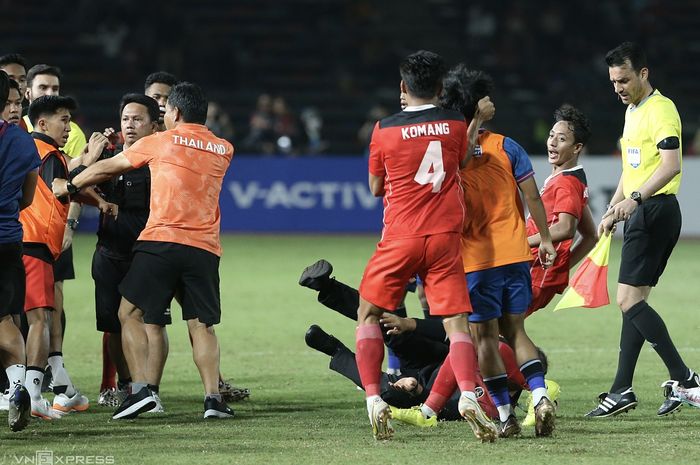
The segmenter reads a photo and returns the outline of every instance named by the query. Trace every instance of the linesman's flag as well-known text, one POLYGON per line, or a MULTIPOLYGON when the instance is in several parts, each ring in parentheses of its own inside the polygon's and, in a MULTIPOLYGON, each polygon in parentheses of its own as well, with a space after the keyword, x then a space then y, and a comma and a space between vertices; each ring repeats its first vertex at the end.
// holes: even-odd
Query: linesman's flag
POLYGON ((571 278, 569 283, 569 287, 555 307, 554 311, 566 308, 579 307, 594 308, 606 305, 610 303, 607 285, 608 262, 612 238, 613 234, 603 234, 594 248, 588 255, 571 278))

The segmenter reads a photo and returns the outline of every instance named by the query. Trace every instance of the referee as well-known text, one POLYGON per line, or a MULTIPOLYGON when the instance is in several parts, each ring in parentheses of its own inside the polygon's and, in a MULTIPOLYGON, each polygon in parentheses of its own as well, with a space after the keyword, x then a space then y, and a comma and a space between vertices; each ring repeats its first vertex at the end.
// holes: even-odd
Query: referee
POLYGON ((617 303, 622 311, 622 323, 619 358, 617 372, 609 393, 601 394, 598 407, 588 413, 587 417, 610 417, 634 408, 639 403, 631 387, 636 364, 644 341, 649 342, 667 367, 671 379, 662 385, 666 399, 657 412, 660 417, 676 411, 682 406, 682 400, 677 389, 698 387, 698 375, 687 367, 672 341, 662 318, 647 302, 651 289, 657 284, 680 234, 681 212, 676 197, 681 182, 681 121, 674 103, 651 86, 645 54, 637 44, 625 42, 607 53, 605 57, 614 91, 627 107, 621 145, 623 168, 618 187, 598 228, 599 234, 614 232, 616 222, 625 221, 624 237, 617 292, 617 303))

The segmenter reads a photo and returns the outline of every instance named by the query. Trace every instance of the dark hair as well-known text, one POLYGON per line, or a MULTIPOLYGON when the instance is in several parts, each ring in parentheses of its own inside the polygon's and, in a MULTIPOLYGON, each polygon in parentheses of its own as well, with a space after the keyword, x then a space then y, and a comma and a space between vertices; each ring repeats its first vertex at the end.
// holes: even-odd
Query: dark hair
POLYGON ((631 42, 625 42, 606 53, 605 60, 609 68, 610 67, 622 66, 629 60, 630 63, 633 70, 638 73, 642 68, 646 68, 648 66, 646 56, 642 49, 638 44, 631 42))
POLYGON ((136 103, 146 107, 151 122, 158 122, 160 116, 159 105, 154 99, 143 94, 133 93, 128 93, 123 96, 120 102, 119 113, 121 117, 125 106, 131 103, 136 103))
POLYGON ((8 76, 4 71, 0 71, 0 103, 2 110, 0 111, 4 111, 7 101, 9 94, 10 86, 9 82, 11 81, 8 76))
POLYGON ((11 64, 17 64, 21 66, 26 69, 27 67, 25 58, 21 55, 16 53, 12 53, 10 54, 6 54, 0 57, 0 67, 11 64))
POLYGON ((73 112, 77 109, 77 103, 73 98, 69 97, 54 95, 45 95, 34 100, 30 105, 28 111, 29 120, 35 127, 41 116, 50 116, 56 114, 61 109, 66 109, 73 112))
MULTIPOLYGON (((18 93, 20 92, 20 88, 19 83, 12 79, 9 79, 9 89, 14 89, 18 91, 18 93)), ((8 93, 8 97, 9 99, 9 95, 8 93)))
POLYGON ((573 132, 575 143, 582 143, 584 146, 588 141, 591 135, 591 131, 589 122, 583 112, 569 104, 564 104, 554 111, 554 118, 555 122, 564 121, 568 123, 569 129, 573 132))
POLYGON ((177 78, 172 74, 164 71, 159 71, 151 74, 147 76, 144 86, 144 90, 147 90, 152 84, 156 83, 160 83, 165 84, 172 87, 179 82, 177 78))
POLYGON ((34 78, 38 75, 52 75, 56 77, 60 80, 62 79, 62 74, 59 68, 57 67, 44 64, 37 64, 28 70, 27 75, 27 87, 31 88, 34 78))
POLYGON ((168 103, 171 107, 179 109, 184 122, 189 123, 205 124, 207 115, 208 102, 206 96, 203 91, 198 85, 188 82, 180 82, 174 86, 168 99, 168 103))
POLYGON ((443 77, 446 71, 446 66, 442 57, 430 51, 421 50, 408 56, 401 61, 399 68, 400 75, 405 84, 410 94, 418 98, 429 99, 434 97, 439 93, 443 77))
POLYGON ((465 64, 460 63, 448 72, 444 80, 442 92, 439 103, 441 107, 461 112, 468 119, 472 119, 475 113, 477 104, 479 100, 491 94, 494 87, 494 81, 489 75, 481 71, 475 70, 468 70, 465 64))

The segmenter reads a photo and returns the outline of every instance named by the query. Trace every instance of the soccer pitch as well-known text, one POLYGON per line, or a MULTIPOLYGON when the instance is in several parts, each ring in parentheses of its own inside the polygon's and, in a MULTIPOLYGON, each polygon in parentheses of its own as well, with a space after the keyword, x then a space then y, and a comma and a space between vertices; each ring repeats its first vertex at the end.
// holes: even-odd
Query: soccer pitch
MULTIPOLYGON (((170 353, 160 391, 166 414, 143 415, 134 421, 111 421, 112 409, 96 406, 101 370, 101 334, 95 330, 94 293, 90 264, 95 241, 94 235, 78 235, 75 240, 75 263, 78 279, 65 284, 68 325, 64 350, 66 365, 77 387, 92 400, 90 410, 52 422, 33 420, 25 431, 11 434, 5 426, 0 431, 0 464, 39 463, 191 464, 196 463, 325 464, 505 463, 532 464, 588 463, 595 464, 697 463, 700 450, 700 411, 686 407, 677 415, 660 419, 654 414, 662 401, 660 385, 669 374, 650 346, 643 349, 634 383, 641 405, 629 414, 606 420, 584 420, 583 415, 595 406, 596 394, 608 389, 616 368, 620 317, 614 305, 599 309, 542 310, 526 321, 531 338, 549 354, 549 377, 562 385, 556 432, 552 438, 535 439, 533 430, 525 429, 522 438, 480 444, 464 422, 442 423, 428 430, 395 423, 396 435, 390 442, 376 442, 372 437, 361 394, 352 383, 328 369, 328 357, 305 346, 303 333, 315 322, 353 349, 355 323, 317 304, 315 293, 296 284, 302 269, 322 257, 332 262, 336 278, 356 287, 378 237, 374 236, 231 235, 223 237, 224 255, 221 262, 222 324, 217 326, 224 375, 252 391, 250 400, 232 404, 237 418, 219 421, 202 419, 203 388, 192 359, 185 325, 180 319, 179 307, 173 310, 174 324, 169 327, 170 353), (39 461, 51 451, 54 462, 39 461)), ((691 368, 700 369, 700 353, 696 338, 700 328, 698 277, 700 273, 700 241, 680 242, 658 287, 649 300, 664 318, 677 347, 691 368)), ((613 302, 620 243, 613 243, 609 281, 613 302)), ((410 294, 406 301, 410 316, 422 315, 416 298, 410 294)))

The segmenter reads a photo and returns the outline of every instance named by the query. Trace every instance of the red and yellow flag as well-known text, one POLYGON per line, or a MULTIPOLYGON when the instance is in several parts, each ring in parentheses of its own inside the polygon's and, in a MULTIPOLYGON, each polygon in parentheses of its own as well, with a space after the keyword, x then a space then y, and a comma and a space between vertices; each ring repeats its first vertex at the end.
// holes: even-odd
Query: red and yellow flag
POLYGON ((566 308, 579 307, 594 308, 606 305, 610 303, 607 285, 608 262, 612 238, 612 234, 607 235, 603 234, 594 248, 588 255, 571 278, 569 283, 569 287, 555 307, 554 311, 566 308))

